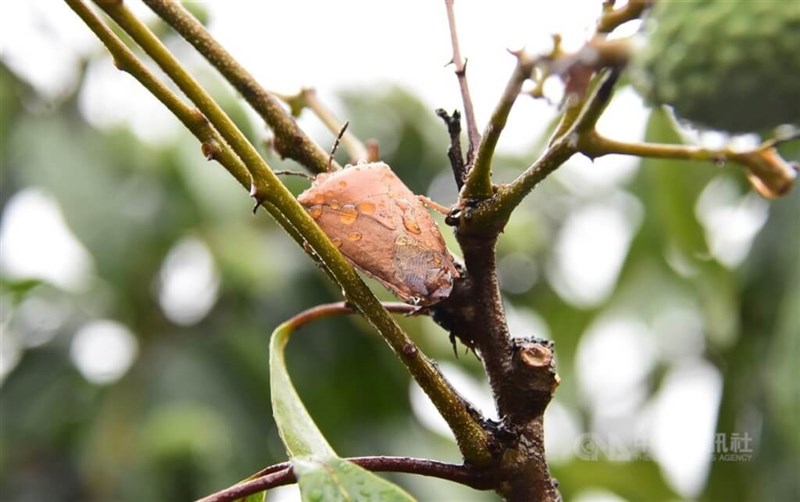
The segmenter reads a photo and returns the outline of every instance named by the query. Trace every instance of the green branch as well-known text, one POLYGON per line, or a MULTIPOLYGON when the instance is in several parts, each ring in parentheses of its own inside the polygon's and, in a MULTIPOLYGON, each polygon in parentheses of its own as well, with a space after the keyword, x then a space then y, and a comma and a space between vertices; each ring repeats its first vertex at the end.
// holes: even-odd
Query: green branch
POLYGON ((517 64, 500 100, 492 114, 479 146, 474 165, 470 169, 462 194, 464 199, 484 200, 493 196, 491 165, 499 138, 506 124, 511 109, 522 89, 524 82, 530 77, 537 60, 523 51, 515 53, 517 64))
POLYGON ((580 138, 594 130, 595 125, 610 99, 618 75, 617 71, 608 71, 595 77, 596 81, 590 86, 591 92, 580 102, 582 106, 573 108, 578 111, 567 111, 558 129, 565 132, 556 132, 554 139, 542 156, 524 171, 512 182, 499 188, 493 199, 475 208, 469 223, 469 231, 482 231, 487 228, 502 229, 513 211, 535 187, 541 181, 579 151, 580 138))
POLYGON ((613 7, 614 2, 605 2, 603 8, 603 12, 597 23, 596 32, 599 34, 608 34, 624 23, 634 19, 638 19, 649 5, 653 3, 652 0, 629 0, 624 6, 617 8, 613 7))
POLYGON ((714 162, 719 163, 730 161, 743 167, 752 186, 760 195, 772 199, 789 193, 795 182, 798 172, 776 152, 775 146, 779 141, 769 140, 753 150, 745 151, 735 151, 729 148, 717 149, 708 149, 690 145, 622 142, 604 137, 594 130, 581 135, 578 144, 579 150, 590 158, 594 158, 610 154, 630 155, 642 158, 660 158, 714 162))
MULTIPOLYGON (((322 231, 271 171, 268 166, 216 103, 183 68, 152 33, 121 4, 109 4, 104 2, 99 5, 145 50, 195 104, 231 148, 249 174, 249 179, 242 179, 242 173, 234 174, 241 181, 246 181, 282 227, 300 243, 307 243, 343 290, 347 299, 375 328, 393 349, 451 427, 466 459, 474 464, 483 464, 489 461, 488 436, 461 397, 456 393, 431 361, 419 351, 322 231)), ((119 39, 108 37, 110 31, 82 0, 65 0, 68 4, 105 43, 118 63, 126 61, 130 52, 122 51, 119 39)), ((159 91, 158 96, 171 103, 171 110, 177 114, 185 112, 176 99, 159 91)), ((152 80, 152 76, 133 70, 132 75, 144 81, 152 80)), ((203 149, 207 154, 226 151, 213 145, 203 149)), ((150 82, 148 89, 159 87, 150 82)), ((127 70, 137 65, 123 65, 127 70)), ((187 126, 193 133, 197 128, 187 126)))
POLYGON ((244 67, 235 60, 208 32, 205 27, 177 2, 164 0, 143 0, 147 5, 210 62, 241 94, 252 107, 266 122, 274 134, 274 146, 280 155, 293 159, 313 172, 319 173, 327 171, 328 155, 299 128, 296 122, 280 104, 277 99, 264 89, 244 67))
MULTIPOLYGON (((478 131, 473 102, 470 91, 466 71, 466 60, 462 57, 460 46, 454 9, 454 0, 445 0, 445 4, 451 41, 452 53, 452 62, 459 86, 462 98, 463 107, 467 125, 468 148, 467 153, 466 164, 470 167, 473 163, 476 151, 482 137, 478 131)), ((459 189, 463 180, 458 180, 459 189)))
MULTIPOLYGON (((341 132, 344 123, 337 118, 334 114, 318 97, 315 88, 303 88, 295 95, 285 95, 273 92, 273 95, 288 105, 294 116, 299 116, 303 109, 308 108, 335 136, 341 132)), ((370 162, 380 160, 371 156, 368 147, 357 138, 352 132, 346 130, 341 136, 341 144, 348 153, 351 165, 360 162, 370 162)))
POLYGON ((124 3, 116 3, 97 1, 98 6, 122 28, 161 68, 208 119, 244 163, 251 177, 251 193, 257 201, 267 200, 280 205, 281 199, 292 196, 277 189, 283 186, 259 154, 224 111, 169 51, 144 23, 134 16, 124 3))
MULTIPOLYGON (((74 10, 107 48, 112 55, 117 68, 131 75, 143 85, 146 89, 178 118, 190 132, 200 140, 203 154, 209 160, 216 160, 246 189, 250 189, 250 175, 246 166, 209 122, 204 115, 185 103, 180 97, 158 79, 136 56, 112 30, 107 27, 85 4, 79 1, 67 0, 68 5, 74 10)), ((294 240, 302 245, 304 239, 273 205, 267 204, 269 212, 278 220, 282 221, 281 225, 294 240)))
POLYGON ((250 187, 250 176, 244 164, 231 150, 225 141, 210 124, 206 118, 194 108, 189 106, 175 93, 158 79, 115 34, 82 2, 74 0, 67 0, 67 4, 74 10, 107 48, 114 58, 114 64, 118 69, 131 75, 137 80, 157 99, 166 107, 201 141, 203 154, 210 160, 217 160, 245 189, 250 187))

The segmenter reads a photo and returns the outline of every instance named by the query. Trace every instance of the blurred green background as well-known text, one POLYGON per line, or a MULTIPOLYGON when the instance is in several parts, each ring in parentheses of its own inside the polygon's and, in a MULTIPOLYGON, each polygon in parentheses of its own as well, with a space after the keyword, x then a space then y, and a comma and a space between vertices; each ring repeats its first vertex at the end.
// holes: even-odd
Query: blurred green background
MULTIPOLYGON (((264 212, 251 217, 248 195, 217 165, 203 160, 197 142, 186 133, 159 144, 145 142, 126 127, 100 128, 86 122, 78 102, 86 77, 57 101, 40 95, 3 64, 0 85, 2 245, 0 395, 0 498, 5 501, 190 500, 223 488, 269 464, 286 459, 271 417, 266 366, 268 334, 281 322, 309 306, 341 299, 338 291, 264 212), (79 269, 42 275, 19 266, 19 253, 79 269), (58 215, 74 240, 67 246, 41 212, 58 215)), ((500 277, 514 335, 547 335, 556 342, 561 387, 546 422, 552 467, 566 500, 800 500, 800 383, 795 367, 800 357, 800 192, 769 204, 751 193, 737 167, 648 160, 605 176, 600 165, 574 163, 543 183, 513 217, 499 244, 500 277), (748 460, 710 460, 737 437, 747 439, 748 460)), ((323 431, 341 455, 410 455, 459 462, 454 442, 439 429, 388 347, 359 318, 326 320, 303 329, 289 344, 289 367, 299 391, 323 431)), ((445 153, 446 129, 427 106, 400 88, 342 91, 341 102, 355 134, 380 141, 383 157, 416 193, 428 193, 445 205, 456 197, 445 153)), ((425 318, 400 319, 410 335, 479 401, 487 397, 480 363, 470 354, 454 356, 445 333, 425 318)), ((494 496, 435 480, 390 475, 422 500, 495 500, 494 496)), ((530 152, 495 161, 496 179, 507 182, 535 159, 544 138, 531 138, 530 152)), ((262 145, 266 134, 230 93, 219 91, 222 102, 252 139, 262 145)), ((646 135, 652 141, 678 141, 673 124, 661 111, 650 114, 646 135)), ((298 194, 308 182, 290 177, 285 182, 298 194)), ((267 154, 275 169, 298 167, 267 154)), ((797 144, 785 147, 786 156, 800 160, 797 144)), ((332 139, 322 133, 317 141, 326 146, 332 139)), ((210 88, 223 86, 206 76, 210 88)))

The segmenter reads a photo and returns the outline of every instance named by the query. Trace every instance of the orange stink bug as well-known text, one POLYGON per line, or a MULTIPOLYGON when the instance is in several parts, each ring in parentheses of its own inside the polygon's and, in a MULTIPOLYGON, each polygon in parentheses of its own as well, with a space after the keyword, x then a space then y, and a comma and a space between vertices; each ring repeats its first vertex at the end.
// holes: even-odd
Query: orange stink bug
POLYGON ((356 267, 380 282, 405 302, 416 305, 431 305, 449 296, 455 280, 459 275, 451 255, 438 228, 421 201, 395 174, 383 161, 349 166, 337 171, 317 175, 309 188, 298 196, 298 200, 337 247, 356 267))

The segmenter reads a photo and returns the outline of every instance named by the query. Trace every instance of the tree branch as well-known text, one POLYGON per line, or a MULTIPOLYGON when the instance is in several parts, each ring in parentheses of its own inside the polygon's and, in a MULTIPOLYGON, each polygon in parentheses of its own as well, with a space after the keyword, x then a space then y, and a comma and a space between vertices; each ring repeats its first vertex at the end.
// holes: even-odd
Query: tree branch
POLYGON ((498 104, 493 112, 480 144, 475 161, 470 170, 467 181, 463 189, 462 198, 469 200, 484 200, 493 196, 493 189, 491 177, 491 166, 498 140, 505 126, 511 109, 521 91, 523 83, 530 77, 538 59, 522 51, 514 53, 517 59, 517 64, 513 73, 498 104))
POLYGON ((479 354, 490 382, 501 423, 493 436, 499 441, 501 480, 495 489, 509 501, 555 501, 560 499, 555 481, 551 477, 545 458, 543 414, 559 382, 555 369, 551 344, 537 340, 510 338, 496 277, 495 246, 498 235, 513 210, 536 184, 577 152, 577 137, 587 129, 592 130, 612 91, 615 75, 604 75, 594 87, 594 91, 585 98, 566 131, 545 153, 514 182, 500 188, 494 197, 464 209, 456 233, 463 252, 467 275, 455 285, 451 297, 433 308, 434 319, 479 354))
POLYGON ((460 191, 467 177, 467 169, 462 152, 460 137, 461 132, 460 113, 455 109, 451 117, 444 109, 437 109, 436 113, 445 123, 447 127, 450 140, 450 146, 448 147, 447 154, 458 190, 460 191))
MULTIPOLYGON (((183 123, 186 128, 200 140, 203 154, 208 160, 216 160, 247 190, 250 186, 250 175, 246 166, 209 122, 203 114, 188 105, 168 87, 159 80, 155 76, 99 17, 80 0, 67 0, 67 3, 104 44, 112 55, 116 66, 136 79, 183 123)), ((275 206, 266 202, 265 207, 297 244, 303 245, 305 240, 275 206)), ((328 269, 323 266, 323 270, 329 273, 328 269)))
MULTIPOLYGON (((343 123, 334 115, 332 111, 321 102, 318 97, 314 88, 304 88, 294 95, 284 95, 276 93, 271 93, 289 105, 293 115, 298 117, 304 108, 309 108, 335 136, 341 131, 343 123)), ((370 161, 370 156, 366 146, 353 134, 349 131, 345 131, 341 139, 342 144, 349 155, 351 164, 355 164, 361 161, 370 161)))
POLYGON ((758 193, 767 198, 777 198, 789 192, 793 186, 798 172, 779 155, 775 147, 777 141, 770 140, 753 150, 741 152, 736 152, 729 148, 713 150, 687 145, 621 142, 604 137, 594 130, 581 135, 578 144, 579 150, 590 158, 594 158, 609 154, 621 154, 642 157, 680 159, 721 163, 731 161, 743 167, 752 186, 758 193))
POLYGON ((597 23, 596 32, 604 34, 610 33, 615 29, 626 22, 639 18, 644 11, 646 7, 653 3, 653 0, 630 0, 622 7, 615 9, 613 7, 614 1, 609 1, 605 2, 603 12, 597 23))
POLYGON ((266 122, 273 132, 275 140, 274 147, 281 156, 291 158, 312 171, 319 173, 327 171, 328 154, 311 140, 273 96, 257 83, 251 74, 243 67, 209 34, 205 27, 177 2, 166 0, 143 0, 147 5, 200 53, 235 87, 252 107, 266 122))
POLYGON ((157 99, 177 117, 201 142, 203 155, 209 160, 216 160, 247 190, 250 186, 250 175, 245 165, 231 150, 225 141, 210 124, 206 118, 194 108, 190 107, 175 93, 155 76, 99 17, 81 1, 67 0, 66 2, 109 50, 113 57, 115 66, 120 70, 129 74, 137 80, 157 99))
POLYGON ((559 383, 555 369, 551 342, 527 338, 510 338, 503 311, 495 274, 493 241, 476 237, 459 235, 468 271, 466 278, 458 283, 449 299, 432 307, 434 318, 478 353, 488 376, 501 421, 493 429, 493 436, 497 439, 498 479, 494 489, 510 502, 537 500, 552 502, 560 500, 556 486, 549 473, 544 452, 544 431, 543 414, 559 383))
POLYGON ((477 123, 474 111, 474 106, 469 89, 466 72, 466 62, 461 53, 454 10, 454 0, 445 0, 452 50, 452 63, 454 66, 460 89, 467 124, 468 144, 468 148, 466 160, 466 166, 471 167, 475 159, 476 150, 481 140, 481 136, 478 130, 477 123))
POLYGON ((465 225, 464 232, 475 233, 492 227, 497 233, 502 229, 513 211, 532 190, 535 186, 580 150, 578 146, 581 136, 592 130, 609 100, 618 76, 618 71, 612 70, 599 75, 591 93, 586 96, 578 112, 572 114, 566 113, 559 128, 566 131, 556 133, 554 142, 550 144, 542 156, 509 184, 500 186, 494 198, 484 204, 478 204, 472 212, 471 218, 465 225))
MULTIPOLYGON (((294 316, 286 322, 294 331, 304 325, 323 318, 338 315, 345 315, 357 313, 353 306, 345 302, 336 302, 334 303, 322 304, 308 309, 294 316)), ((415 306, 399 302, 382 302, 383 307, 389 312, 409 315, 418 313, 423 314, 426 312, 420 310, 415 306)))
MULTIPOLYGON (((415 346, 356 273, 354 269, 272 172, 253 147, 207 93, 203 90, 143 23, 134 17, 123 4, 102 2, 100 6, 145 50, 200 109, 243 161, 251 176, 251 183, 258 201, 266 203, 266 207, 286 229, 299 234, 341 287, 347 299, 370 323, 388 343, 451 427, 465 459, 479 465, 488 463, 491 458, 489 451, 490 438, 480 422, 432 362, 415 346)), ((72 6, 82 4, 81 0, 65 0, 72 6)))
POLYGON ((208 119, 242 160, 250 173, 251 194, 258 202, 269 200, 285 209, 291 207, 293 202, 300 208, 291 195, 283 186, 256 150, 233 122, 216 102, 186 70, 144 23, 137 19, 123 3, 96 1, 97 5, 123 29, 159 66, 208 119))
MULTIPOLYGON (((406 457, 368 456, 366 457, 353 457, 346 459, 372 472, 394 472, 421 475, 451 481, 480 490, 492 489, 493 481, 488 471, 465 465, 456 465, 425 459, 406 457)), ((268 467, 244 481, 199 500, 198 502, 231 502, 262 491, 284 485, 295 483, 296 479, 290 462, 285 462, 268 467)))

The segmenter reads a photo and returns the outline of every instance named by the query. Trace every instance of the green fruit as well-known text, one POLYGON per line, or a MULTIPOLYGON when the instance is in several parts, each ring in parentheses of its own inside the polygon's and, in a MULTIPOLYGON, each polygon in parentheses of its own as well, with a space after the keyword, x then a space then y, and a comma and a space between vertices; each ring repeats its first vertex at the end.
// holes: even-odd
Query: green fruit
POLYGON ((644 97, 653 103, 670 105, 678 117, 704 127, 736 133, 753 132, 800 121, 800 0, 659 0, 645 26, 646 45, 633 59, 633 78, 644 97))

